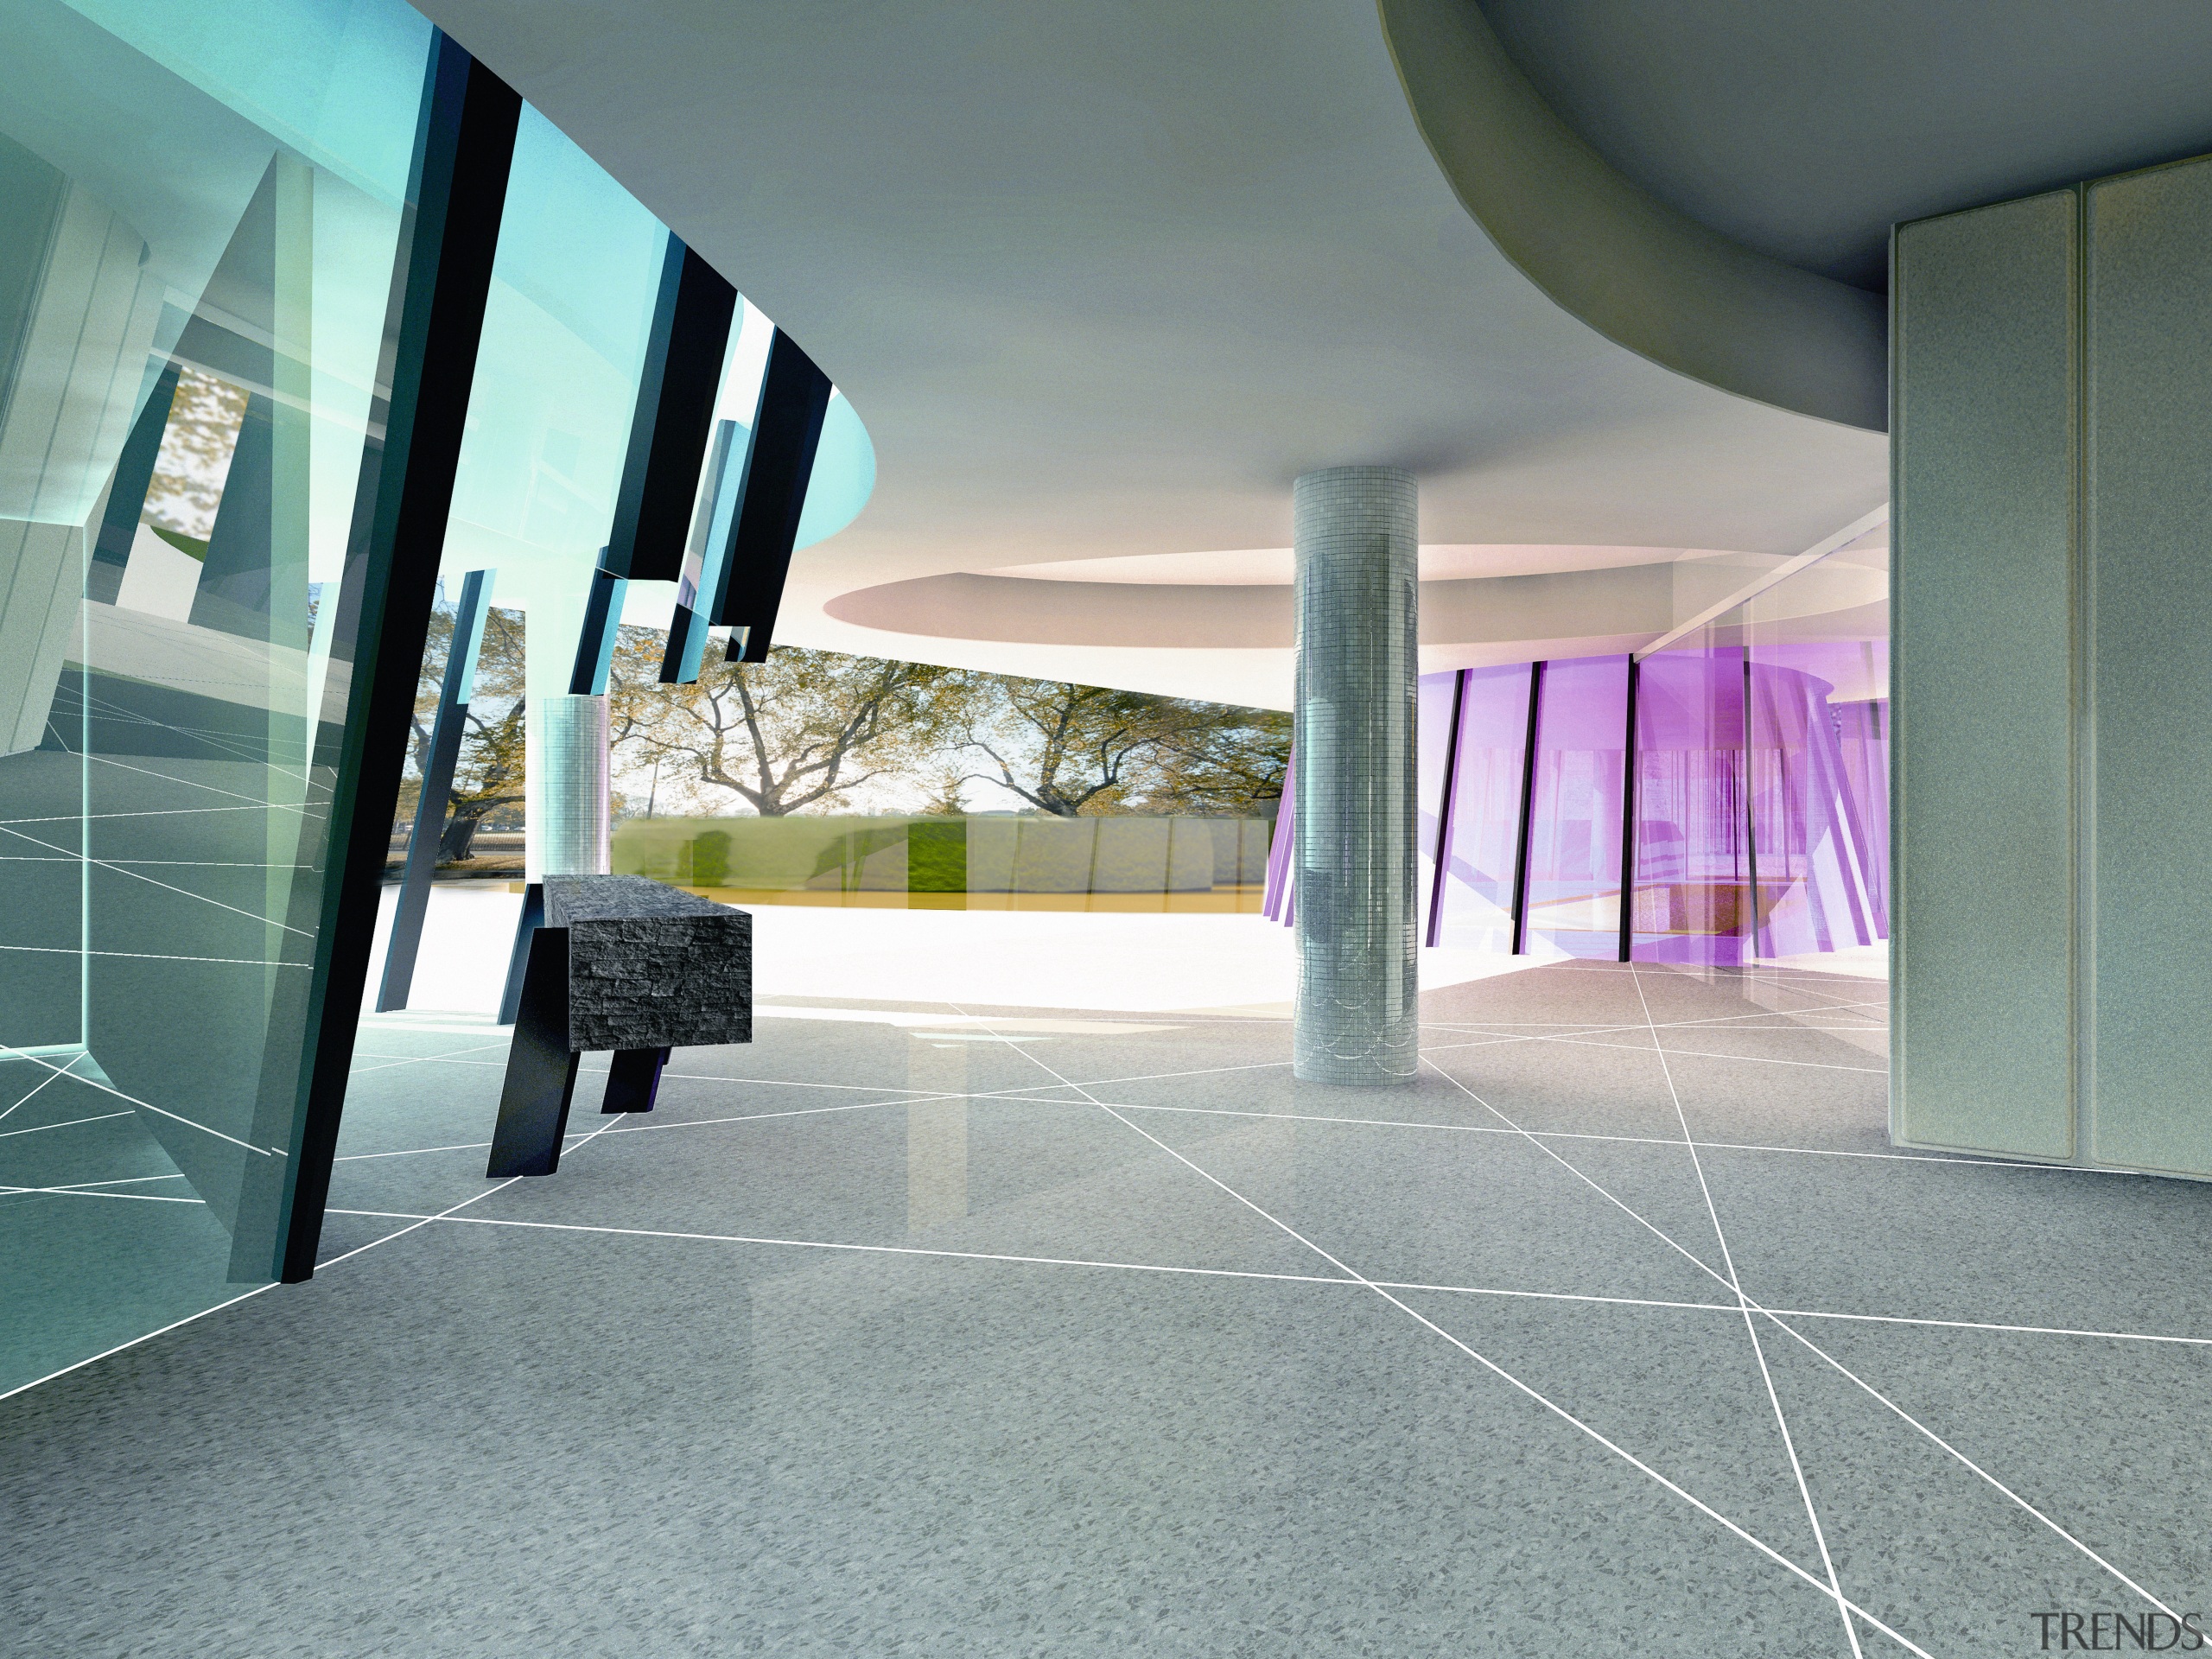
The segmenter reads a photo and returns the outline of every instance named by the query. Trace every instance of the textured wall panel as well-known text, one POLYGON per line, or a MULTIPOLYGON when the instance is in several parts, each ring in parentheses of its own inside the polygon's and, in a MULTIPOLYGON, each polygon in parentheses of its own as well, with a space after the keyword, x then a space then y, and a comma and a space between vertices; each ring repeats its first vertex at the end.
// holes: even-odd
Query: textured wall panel
POLYGON ((1388 467, 1344 467, 1307 474, 1295 480, 1294 504, 1299 664, 1295 715, 1295 841, 1299 979, 1294 1032, 1294 1074, 1325 1084, 1374 1084, 1411 1081, 1418 1067, 1414 817, 1417 641, 1417 487, 1412 475, 1388 467))
POLYGON ((2198 161, 2120 177, 2089 187, 2084 470, 2089 591, 2089 716, 2093 728, 2094 930, 2082 943, 2094 966, 2088 998, 2094 1014, 2089 1150, 2098 1162, 2212 1174, 2212 1099, 2204 1024, 2212 997, 2212 162, 2198 161))
POLYGON ((2072 629, 2075 454, 2076 196, 2066 191, 1906 226, 1896 233, 1893 341, 1894 1036, 1892 1129, 1900 1141, 2063 1159, 2074 1154, 2072 1024, 2072 629))

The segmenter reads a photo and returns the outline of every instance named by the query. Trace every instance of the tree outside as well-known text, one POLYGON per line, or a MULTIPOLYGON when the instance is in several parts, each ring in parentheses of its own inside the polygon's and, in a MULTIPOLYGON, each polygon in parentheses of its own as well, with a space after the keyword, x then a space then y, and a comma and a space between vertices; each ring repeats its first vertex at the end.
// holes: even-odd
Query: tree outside
MULTIPOLYGON (((441 864, 472 861, 477 836, 488 822, 518 817, 525 796, 524 616, 518 610, 489 607, 449 806, 440 837, 438 860, 441 864)), ((418 680, 410 734, 410 775, 401 795, 399 835, 411 822, 429 754, 447 658, 451 648, 454 621, 454 608, 440 604, 432 613, 418 680)))
MULTIPOLYGON (((658 677, 665 637, 658 630, 626 626, 619 632, 608 690, 617 816, 772 817, 842 812, 952 815, 1007 810, 1066 818, 1139 815, 1272 818, 1288 761, 1290 717, 1278 712, 794 647, 776 647, 766 664, 710 663, 693 686, 663 685, 658 677)), ((489 610, 451 803, 439 843, 442 866, 476 862, 480 830, 518 827, 525 794, 524 614, 495 607, 489 610)), ((443 605, 435 612, 418 681, 408 781, 394 835, 404 838, 429 755, 454 613, 443 605)))
POLYGON ((694 686, 662 685, 658 678, 664 637, 654 629, 622 628, 610 678, 610 726, 626 809, 713 814, 734 810, 769 817, 855 810, 957 814, 979 806, 1063 817, 1149 814, 1270 816, 1288 762, 1290 717, 1277 712, 794 647, 775 647, 766 664, 711 663, 694 686))
POLYGON ((1084 685, 1001 676, 975 676, 978 690, 963 750, 982 756, 991 770, 967 775, 1012 794, 1035 810, 1060 817, 1127 812, 1242 815, 1279 796, 1289 751, 1290 721, 1286 714, 1084 685))
POLYGON ((766 817, 838 810, 870 785, 901 784, 943 768, 939 753, 967 730, 972 677, 955 670, 795 647, 777 647, 765 664, 710 663, 692 685, 663 685, 658 678, 664 639, 658 631, 625 626, 620 632, 609 689, 611 737, 631 776, 649 767, 657 776, 649 799, 665 786, 766 817))

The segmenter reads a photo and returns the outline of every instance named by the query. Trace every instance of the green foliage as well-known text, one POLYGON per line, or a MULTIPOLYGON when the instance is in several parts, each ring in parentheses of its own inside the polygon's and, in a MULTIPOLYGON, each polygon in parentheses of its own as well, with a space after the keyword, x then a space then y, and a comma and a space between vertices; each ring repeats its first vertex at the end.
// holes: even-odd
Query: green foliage
POLYGON ((610 682, 611 732, 633 763, 658 761, 706 785, 728 791, 765 817, 806 810, 835 810, 857 787, 880 776, 911 773, 963 723, 968 677, 956 670, 794 647, 775 647, 766 664, 710 663, 692 686, 662 685, 658 679, 663 639, 654 631, 626 626, 620 631, 610 682))
POLYGON ((905 785, 906 798, 924 814, 954 817, 966 810, 965 788, 978 780, 1007 792, 1029 809, 1062 817, 1132 814, 1251 816, 1279 795, 1289 753, 1290 717, 1280 713, 1070 683, 1039 681, 794 647, 776 647, 765 664, 709 664, 695 686, 664 686, 658 679, 664 639, 658 631, 625 626, 619 634, 608 695, 618 762, 635 776, 652 767, 664 797, 672 780, 726 792, 761 817, 844 810, 861 785, 880 779, 905 785), (970 770, 980 755, 990 770, 970 770))
POLYGON ((977 676, 996 696, 972 728, 967 747, 988 758, 997 772, 970 775, 1006 789, 1039 810, 1061 817, 1122 812, 1243 814, 1267 798, 1279 796, 1288 756, 1291 722, 1285 714, 1087 685, 1000 676, 977 676))
POLYGON ((912 823, 907 827, 908 891, 919 893, 965 893, 968 880, 967 823, 964 818, 955 818, 941 823, 912 823))
MULTIPOLYGON (((523 613, 495 607, 489 608, 455 774, 450 810, 441 837, 440 861, 463 861, 472 858, 474 836, 486 821, 520 806, 524 801, 526 719, 523 613)), ((410 813, 429 760, 446 663, 452 644, 455 617, 454 610, 442 606, 433 610, 416 694, 410 758, 414 790, 410 791, 405 809, 410 813)))

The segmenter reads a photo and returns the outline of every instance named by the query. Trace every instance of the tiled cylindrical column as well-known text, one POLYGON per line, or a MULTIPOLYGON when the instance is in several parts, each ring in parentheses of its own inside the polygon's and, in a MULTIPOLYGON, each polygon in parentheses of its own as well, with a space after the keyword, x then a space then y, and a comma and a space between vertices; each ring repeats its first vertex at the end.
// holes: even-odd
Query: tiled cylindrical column
POLYGON ((1415 878, 1415 702, 1417 674, 1417 485, 1411 474, 1389 467, 1323 469, 1296 479, 1294 500, 1298 653, 1294 789, 1296 927, 1300 966, 1294 1027, 1294 1073, 1300 1079, 1344 1085, 1412 1082, 1418 1065, 1415 878))
POLYGON ((606 874, 610 868, 609 721, 607 700, 601 696, 564 695, 536 698, 540 721, 542 781, 536 802, 540 815, 539 866, 544 875, 606 874))

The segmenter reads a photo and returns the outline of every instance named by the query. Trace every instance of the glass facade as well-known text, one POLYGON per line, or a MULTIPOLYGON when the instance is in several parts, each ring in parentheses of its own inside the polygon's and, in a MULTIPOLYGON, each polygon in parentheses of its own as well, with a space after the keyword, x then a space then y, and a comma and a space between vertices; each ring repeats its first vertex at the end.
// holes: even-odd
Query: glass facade
POLYGON ((855 815, 806 813, 779 817, 629 818, 613 830, 612 865, 615 873, 644 875, 737 905, 771 903, 944 909, 1033 909, 1181 912, 1258 911, 1269 850, 1270 823, 1266 819, 1160 816, 855 815))
POLYGON ((289 1193, 346 676, 363 644, 337 594, 350 552, 365 461, 383 437, 378 372, 407 253, 405 212, 432 29, 391 0, 192 8, 5 0, 0 168, 0 663, 8 724, 0 760, 0 1212, 10 1286, 0 1310, 0 1389, 15 1386, 271 1279, 289 1193))
POLYGON ((525 105, 518 129, 441 569, 449 592, 468 569, 493 569, 499 606, 523 612, 528 708, 524 779, 533 798, 546 772, 539 755, 538 700, 567 693, 594 569, 609 537, 669 237, 664 226, 538 112, 525 105))
MULTIPOLYGON (((0 1394, 270 1282, 312 1243, 336 1119, 335 1080, 354 1018, 348 975, 368 951, 367 926, 342 926, 363 861, 338 869, 356 789, 381 817, 391 778, 363 785, 379 686, 398 640, 410 679, 431 582, 401 582, 403 497, 430 478, 445 524, 443 570, 496 569, 499 602, 527 610, 531 692, 565 692, 588 591, 614 510, 670 234, 568 139, 525 107, 509 167, 500 138, 474 164, 469 240, 436 229, 463 131, 498 131, 469 111, 512 100, 401 0, 0 0, 0 1394), (439 306, 455 380, 477 351, 458 454, 423 439, 461 400, 410 403, 411 373, 442 353, 399 343, 439 306), (482 248, 474 277, 446 292, 462 245, 482 248), (504 212, 482 210, 504 180, 504 212)), ((838 529, 867 499, 874 463, 865 429, 840 399, 806 509, 810 539, 838 529)))
POLYGON ((1519 853, 1532 665, 1516 665, 1465 670, 1456 676, 1425 677, 1425 681, 1457 679, 1459 686, 1459 741, 1443 817, 1444 876, 1426 936, 1431 944, 1503 951, 1513 948, 1516 874, 1519 853))
MULTIPOLYGON (((1883 527, 1785 576, 1777 560, 1689 560, 1677 579, 1678 606, 1700 607, 1722 582, 1779 576, 1755 595, 1712 614, 1636 659, 1623 654, 1425 675, 1419 700, 1424 937, 1428 944, 1554 958, 1622 959, 1721 967, 1881 947, 1888 938, 1888 538, 1883 527)), ((1287 922, 1295 912, 1287 854, 1272 859, 1265 913, 1287 922)))
POLYGON ((1545 947, 1570 957, 1607 958, 1618 954, 1623 839, 1621 828, 1629 669, 1625 656, 1549 662, 1536 679, 1537 713, 1523 896, 1522 948, 1547 955, 1545 947))

